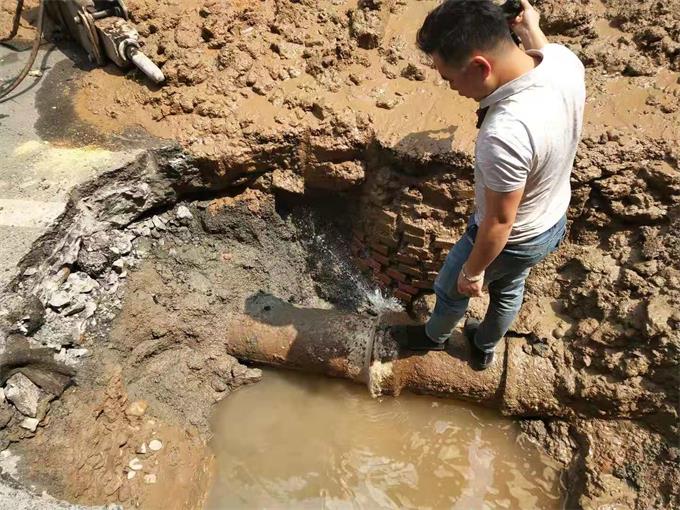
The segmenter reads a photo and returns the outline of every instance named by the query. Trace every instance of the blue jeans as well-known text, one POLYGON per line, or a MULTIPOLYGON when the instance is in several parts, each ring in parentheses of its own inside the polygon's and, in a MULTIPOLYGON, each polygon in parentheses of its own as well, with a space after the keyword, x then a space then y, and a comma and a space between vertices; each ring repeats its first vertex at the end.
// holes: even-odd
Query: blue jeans
MULTIPOLYGON (((485 316, 478 329, 474 340, 477 347, 486 352, 493 351, 498 342, 503 338, 519 311, 523 301, 525 281, 530 272, 531 268, 556 249, 564 237, 566 230, 566 215, 549 230, 531 239, 517 244, 507 245, 486 270, 484 280, 490 295, 490 303, 485 316)), ((449 339, 452 330, 463 317, 467 309, 470 298, 457 292, 457 283, 459 272, 471 253, 477 233, 478 227, 470 223, 465 234, 451 249, 435 281, 436 304, 429 320, 426 325, 426 332, 433 341, 442 343, 449 339)))

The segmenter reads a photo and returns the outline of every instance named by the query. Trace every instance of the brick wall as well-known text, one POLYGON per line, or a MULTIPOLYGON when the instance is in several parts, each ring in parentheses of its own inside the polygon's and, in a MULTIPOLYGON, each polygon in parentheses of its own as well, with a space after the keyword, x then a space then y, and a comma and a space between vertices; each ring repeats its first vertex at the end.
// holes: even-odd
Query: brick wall
POLYGON ((384 288, 392 289, 394 296, 405 302, 409 302, 422 292, 431 291, 437 273, 455 239, 435 237, 422 228, 407 222, 399 221, 399 216, 392 211, 382 210, 371 224, 374 228, 371 232, 356 230, 353 236, 351 248, 357 265, 361 270, 372 275, 375 281, 384 288))

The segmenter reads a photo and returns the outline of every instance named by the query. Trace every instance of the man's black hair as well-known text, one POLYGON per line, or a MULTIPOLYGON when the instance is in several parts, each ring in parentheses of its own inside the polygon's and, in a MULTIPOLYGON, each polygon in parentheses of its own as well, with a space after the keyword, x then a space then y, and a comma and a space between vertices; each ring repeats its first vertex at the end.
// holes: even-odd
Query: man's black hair
POLYGON ((446 62, 453 65, 461 65, 475 51, 488 51, 504 43, 513 43, 511 34, 506 16, 501 7, 491 0, 446 0, 428 14, 417 35, 417 44, 420 49, 429 55, 436 53, 446 62))

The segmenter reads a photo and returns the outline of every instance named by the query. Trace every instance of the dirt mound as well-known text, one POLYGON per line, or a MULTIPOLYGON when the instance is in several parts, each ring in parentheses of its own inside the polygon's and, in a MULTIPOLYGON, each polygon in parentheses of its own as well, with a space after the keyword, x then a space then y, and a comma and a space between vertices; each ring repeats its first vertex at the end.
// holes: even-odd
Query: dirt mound
MULTIPOLYGON (((48 308, 45 327, 29 315, 11 335, 29 335, 36 344, 55 346, 54 320, 60 320, 66 353, 79 349, 83 330, 70 331, 88 312, 74 297, 49 304, 71 273, 85 273, 115 297, 97 309, 98 327, 88 323, 87 331, 100 342, 88 344, 98 356, 110 349, 132 397, 148 399, 161 420, 201 428, 212 402, 249 378, 243 366, 223 356, 204 324, 227 320, 217 312, 232 299, 242 299, 240 281, 280 286, 274 290, 294 304, 310 298, 331 301, 339 274, 315 263, 280 207, 316 196, 329 203, 331 195, 346 203, 341 213, 352 226, 354 263, 401 300, 421 309, 448 248, 464 227, 472 205, 472 146, 474 139, 474 104, 451 95, 413 45, 415 30, 434 1, 335 1, 189 2, 136 0, 127 3, 146 42, 145 51, 161 65, 169 83, 153 89, 133 70, 125 76, 96 69, 85 78, 75 101, 81 119, 103 129, 123 129, 133 124, 178 142, 186 152, 166 151, 80 190, 58 227, 38 244, 22 266, 33 271, 14 285, 26 295, 36 291, 41 306, 48 308), (181 199, 205 201, 202 209, 189 204, 189 215, 165 212, 181 199), (135 238, 138 267, 125 291, 126 265, 135 238), (203 194, 219 195, 236 183, 242 187, 209 205, 203 194), (211 295, 204 292, 212 278, 225 290, 211 295), (271 259, 283 249, 286 262, 271 259)), ((560 250, 531 274, 521 317, 511 334, 525 338, 524 352, 550 363, 556 376, 556 400, 573 410, 571 418, 559 420, 537 413, 543 419, 525 422, 528 432, 565 464, 572 506, 620 505, 637 509, 678 507, 678 380, 680 308, 680 182, 677 119, 680 103, 678 2, 585 0, 570 2, 538 1, 550 39, 570 46, 587 65, 588 98, 584 138, 575 161, 569 237, 560 250)), ((11 415, 8 442, 33 434, 18 426, 24 416, 11 415)), ((332 304, 356 308, 357 299, 332 304)))

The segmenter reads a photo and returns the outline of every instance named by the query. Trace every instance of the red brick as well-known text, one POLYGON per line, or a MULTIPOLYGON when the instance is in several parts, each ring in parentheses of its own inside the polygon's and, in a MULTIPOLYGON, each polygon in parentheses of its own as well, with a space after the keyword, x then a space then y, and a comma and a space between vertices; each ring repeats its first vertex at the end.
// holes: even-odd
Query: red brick
POLYGON ((398 240, 393 236, 391 235, 379 234, 375 236, 375 240, 380 243, 391 248, 396 248, 398 245, 398 240))
POLYGON ((383 210, 378 210, 375 214, 375 221, 379 224, 385 226, 392 227, 396 227, 397 214, 391 211, 383 210))
POLYGON ((372 234, 377 236, 382 235, 391 237, 395 237, 396 231, 396 225, 386 225, 378 223, 374 223, 376 224, 371 225, 372 229, 372 234))
POLYGON ((402 239, 406 243, 411 246, 424 247, 426 241, 424 237, 419 237, 405 232, 402 239))
POLYGON ((379 253, 375 252, 371 252, 371 257, 378 262, 383 265, 386 266, 390 264, 390 259, 387 257, 379 253))
POLYGON ((380 282, 386 285, 391 285, 393 280, 386 274, 381 272, 377 272, 375 273, 374 274, 374 278, 380 282))
POLYGON ((412 280, 411 285, 419 289, 432 289, 433 287, 433 282, 428 280, 412 280))
POLYGON ((440 248, 442 249, 449 250, 454 246, 456 242, 454 239, 448 238, 436 238, 433 243, 434 248, 440 248))
POLYGON ((412 295, 417 295, 420 291, 419 289, 413 286, 403 283, 399 283, 398 285, 398 289, 412 295))
POLYGON ((364 243, 355 238, 351 241, 350 249, 352 253, 352 254, 356 255, 364 251, 365 247, 364 243))
POLYGON ((403 264, 399 264, 397 267, 398 270, 408 275, 418 277, 418 278, 422 277, 422 272, 419 268, 410 266, 403 264))
POLYGON ((442 263, 437 261, 432 261, 434 262, 428 262, 424 263, 424 267, 429 271, 438 271, 442 268, 442 263))
POLYGON ((359 271, 366 271, 369 269, 369 265, 368 265, 366 260, 361 258, 356 258, 354 262, 356 266, 361 270, 359 271))
POLYGON ((411 246, 408 246, 403 252, 404 255, 416 257, 421 260, 431 260, 432 255, 431 252, 423 248, 419 248, 411 246))
POLYGON ((427 234, 427 231, 423 228, 417 225, 408 222, 404 222, 403 225, 404 231, 413 235, 424 238, 427 234))
POLYGON ((382 265, 377 261, 371 258, 367 259, 366 260, 366 264, 370 267, 378 271, 382 269, 382 265))
POLYGON ((370 245, 373 250, 386 256, 387 255, 389 254, 389 249, 388 247, 377 242, 372 242, 370 245))
POLYGON ((385 273, 395 280, 399 282, 405 282, 407 279, 406 275, 401 272, 400 272, 393 268, 388 268, 385 273))
POLYGON ((409 294, 405 292, 399 290, 395 290, 393 294, 396 298, 402 301, 407 303, 411 302, 412 298, 413 297, 409 294))
POLYGON ((398 254, 393 258, 397 261, 404 264, 410 265, 414 265, 419 263, 419 258, 416 257, 403 254, 398 254))

